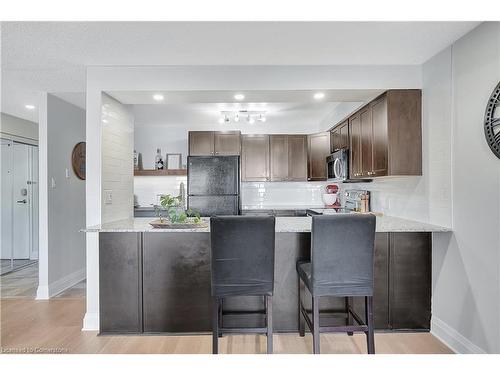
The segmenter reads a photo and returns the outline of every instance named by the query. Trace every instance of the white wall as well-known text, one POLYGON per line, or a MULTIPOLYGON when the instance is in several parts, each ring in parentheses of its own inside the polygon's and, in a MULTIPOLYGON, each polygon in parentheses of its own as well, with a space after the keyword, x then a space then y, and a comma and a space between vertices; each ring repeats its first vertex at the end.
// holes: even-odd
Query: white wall
POLYGON ((5 113, 1 113, 0 126, 0 136, 15 137, 25 138, 28 143, 37 144, 38 138, 38 124, 33 122, 22 119, 5 113))
POLYGON ((324 131, 329 129, 341 121, 347 116, 353 112, 364 104, 364 102, 342 102, 337 105, 332 112, 321 121, 318 128, 318 131, 324 131))
POLYGON ((84 279, 85 275, 85 235, 79 231, 85 226, 85 182, 77 178, 72 169, 71 160, 71 155, 73 148, 78 142, 85 141, 85 111, 54 96, 49 94, 43 104, 42 119, 44 136, 40 140, 40 158, 44 158, 46 165, 39 171, 45 175, 40 177, 40 183, 46 186, 40 186, 40 207, 41 215, 40 251, 40 282, 38 294, 38 298, 46 298, 54 295, 84 279))
MULTIPOLYGON (((500 161, 490 150, 485 140, 483 126, 484 113, 489 96, 500 80, 500 22, 482 24, 454 44, 452 50, 452 116, 453 120, 452 139, 452 173, 453 235, 434 241, 433 320, 433 332, 443 338, 459 352, 477 352, 500 353, 500 278, 499 274, 500 256, 500 161)), ((441 120, 441 116, 436 115, 437 122, 441 120)))
POLYGON ((133 183, 133 154, 134 132, 134 119, 132 111, 126 106, 107 95, 103 93, 102 100, 102 138, 101 142, 102 156, 102 222, 108 222, 133 217, 133 196, 134 192, 133 183), (106 203, 105 196, 110 193, 112 197, 111 203, 106 203))
POLYGON ((156 148, 160 148, 164 159, 166 153, 182 153, 182 164, 187 165, 188 143, 188 130, 194 130, 195 127, 188 126, 176 127, 161 125, 141 125, 135 127, 134 136, 134 149, 141 154, 143 166, 144 169, 155 169, 156 148))

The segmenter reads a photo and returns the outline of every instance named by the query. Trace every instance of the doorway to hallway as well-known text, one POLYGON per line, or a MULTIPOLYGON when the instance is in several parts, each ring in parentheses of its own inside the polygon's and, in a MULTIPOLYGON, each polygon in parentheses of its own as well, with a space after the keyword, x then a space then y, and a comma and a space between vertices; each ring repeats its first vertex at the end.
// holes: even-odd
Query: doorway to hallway
POLYGON ((1 175, 0 192, 1 202, 0 225, 0 276, 23 269, 38 262, 38 146, 21 142, 6 138, 0 138, 0 153, 1 175))

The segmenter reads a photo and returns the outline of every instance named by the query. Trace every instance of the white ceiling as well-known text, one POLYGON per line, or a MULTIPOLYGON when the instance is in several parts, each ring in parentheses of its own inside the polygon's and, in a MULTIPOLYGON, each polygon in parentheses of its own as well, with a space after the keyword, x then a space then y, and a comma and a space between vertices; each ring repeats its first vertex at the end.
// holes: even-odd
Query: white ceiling
POLYGON ((134 105, 133 110, 135 117, 136 132, 143 126, 158 126, 162 129, 203 130, 240 130, 244 133, 284 133, 288 132, 301 133, 309 133, 318 131, 323 120, 333 112, 339 103, 330 102, 314 103, 275 103, 179 103, 158 105, 134 105), (242 117, 239 122, 230 121, 229 123, 220 124, 221 111, 237 111, 240 110, 265 112, 266 122, 257 122, 250 124, 242 117))
POLYGON ((31 120, 37 120, 36 111, 29 112, 24 108, 25 104, 37 104, 38 93, 42 91, 67 93, 69 100, 81 105, 84 97, 81 93, 85 91, 85 67, 92 65, 276 65, 408 65, 421 64, 476 26, 477 22, 227 22, 9 22, 3 22, 2 30, 2 111, 31 120))
POLYGON ((241 103, 233 97, 236 94, 243 94, 245 98, 241 101, 246 104, 257 103, 300 103, 341 102, 367 102, 380 94, 385 90, 371 90, 325 90, 317 91, 324 94, 324 98, 319 101, 313 98, 316 91, 306 90, 263 90, 241 91, 237 92, 231 91, 214 91, 210 90, 200 91, 108 91, 107 93, 123 104, 149 104, 156 105, 160 104, 187 103, 241 103), (164 98, 162 102, 155 101, 153 97, 156 94, 161 94, 164 98))

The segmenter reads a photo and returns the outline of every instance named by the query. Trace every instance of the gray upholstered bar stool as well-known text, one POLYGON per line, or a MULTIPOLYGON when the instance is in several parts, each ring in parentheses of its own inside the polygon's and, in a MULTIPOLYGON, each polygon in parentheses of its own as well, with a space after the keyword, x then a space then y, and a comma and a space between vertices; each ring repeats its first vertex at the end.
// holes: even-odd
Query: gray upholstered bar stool
POLYGON ((299 332, 302 337, 305 333, 306 322, 313 336, 313 353, 320 354, 320 332, 347 332, 350 336, 355 331, 364 331, 367 336, 368 354, 374 354, 373 311, 373 257, 376 219, 374 215, 348 214, 337 214, 325 216, 312 216, 311 252, 311 262, 297 261, 297 268, 299 279, 299 332), (344 297, 346 301, 346 310, 342 312, 345 316, 348 325, 342 327, 320 326, 320 317, 319 304, 320 298, 326 296, 344 297), (360 297, 365 297, 365 322, 351 309, 349 301, 353 296, 360 297), (302 303, 301 290, 301 281, 312 295, 312 319, 302 303), (358 325, 351 324, 353 318, 358 325))
POLYGON ((271 216, 258 217, 254 216, 223 216, 219 217, 212 217, 210 222, 211 230, 211 287, 213 300, 212 309, 213 354, 218 354, 218 337, 223 333, 259 333, 267 335, 267 353, 272 353, 272 299, 274 288, 275 229, 275 218, 271 216), (259 314, 266 313, 266 327, 238 328, 224 328, 222 316, 255 313, 239 311, 224 312, 222 306, 223 299, 232 296, 263 296, 265 301, 265 312, 256 312, 259 314))

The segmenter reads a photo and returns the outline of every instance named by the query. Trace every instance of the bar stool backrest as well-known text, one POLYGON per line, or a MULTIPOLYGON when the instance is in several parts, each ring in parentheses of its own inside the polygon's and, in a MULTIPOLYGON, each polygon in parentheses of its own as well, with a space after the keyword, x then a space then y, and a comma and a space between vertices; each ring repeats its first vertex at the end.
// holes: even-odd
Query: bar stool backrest
POLYGON ((275 218, 271 216, 217 216, 210 219, 211 233, 211 270, 212 296, 249 295, 273 295, 274 276, 275 240, 275 218))
POLYGON ((311 277, 313 289, 316 295, 361 296, 373 296, 373 262, 376 216, 369 214, 335 214, 333 215, 312 216, 312 226, 311 277))

